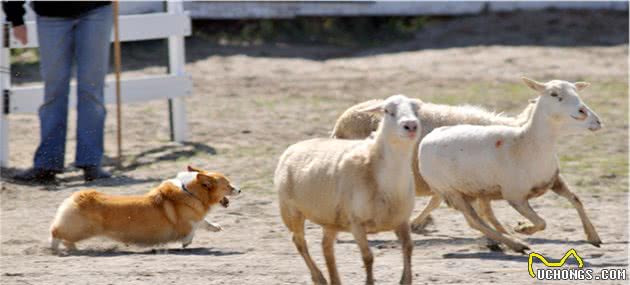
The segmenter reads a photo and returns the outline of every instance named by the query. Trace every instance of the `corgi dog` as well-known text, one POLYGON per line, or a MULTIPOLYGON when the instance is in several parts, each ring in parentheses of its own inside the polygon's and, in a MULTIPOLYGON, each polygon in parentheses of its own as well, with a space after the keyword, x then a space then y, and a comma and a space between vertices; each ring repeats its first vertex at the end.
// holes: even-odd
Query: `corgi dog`
POLYGON ((142 196, 118 196, 110 195, 93 190, 85 190, 74 193, 61 204, 57 211, 56 216, 50 228, 52 250, 57 251, 61 241, 68 250, 76 250, 75 243, 95 236, 104 236, 123 243, 148 246, 180 241, 184 248, 191 243, 196 229, 202 226, 214 231, 220 231, 221 227, 217 224, 207 222, 204 218, 212 207, 217 204, 227 207, 229 203, 227 196, 240 194, 240 190, 232 185, 227 177, 220 173, 209 172, 188 166, 188 171, 179 173, 176 178, 164 181, 157 187, 142 196))

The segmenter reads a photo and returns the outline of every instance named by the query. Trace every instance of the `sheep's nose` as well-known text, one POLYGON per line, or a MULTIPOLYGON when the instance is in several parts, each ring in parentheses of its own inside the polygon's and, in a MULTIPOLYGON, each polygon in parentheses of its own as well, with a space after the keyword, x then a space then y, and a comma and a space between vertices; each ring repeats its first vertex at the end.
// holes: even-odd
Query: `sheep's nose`
POLYGON ((416 131, 418 127, 418 123, 415 121, 408 121, 403 123, 403 128, 408 131, 410 132, 414 132, 416 131))

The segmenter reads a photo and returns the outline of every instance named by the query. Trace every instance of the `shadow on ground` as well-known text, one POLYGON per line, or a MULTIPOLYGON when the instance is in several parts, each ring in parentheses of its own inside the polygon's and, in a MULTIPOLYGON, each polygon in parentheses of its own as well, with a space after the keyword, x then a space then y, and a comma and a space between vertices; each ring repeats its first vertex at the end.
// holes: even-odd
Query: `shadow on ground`
POLYGON ((119 171, 124 172, 133 170, 138 168, 165 161, 173 161, 179 159, 189 158, 198 154, 201 153, 208 155, 216 155, 216 149, 210 146, 201 143, 191 142, 186 142, 184 143, 172 143, 159 146, 155 148, 146 150, 132 156, 129 160, 124 162, 122 167, 116 169, 119 171))
POLYGON ((166 255, 164 254, 173 255, 202 255, 217 256, 240 255, 244 254, 244 252, 209 248, 194 248, 162 249, 153 249, 139 252, 133 251, 117 250, 115 247, 110 249, 101 250, 93 249, 79 250, 72 252, 61 253, 60 256, 79 256, 102 257, 128 256, 131 255, 166 255))

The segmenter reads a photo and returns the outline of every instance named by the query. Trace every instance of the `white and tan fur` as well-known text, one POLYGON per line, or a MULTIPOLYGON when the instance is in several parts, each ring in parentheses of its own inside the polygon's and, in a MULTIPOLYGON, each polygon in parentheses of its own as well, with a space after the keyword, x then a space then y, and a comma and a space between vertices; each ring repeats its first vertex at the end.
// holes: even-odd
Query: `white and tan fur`
MULTIPOLYGON (((567 129, 587 129, 594 131, 602 127, 597 115, 586 106, 576 92, 586 87, 588 83, 578 82, 574 84, 565 81, 555 80, 543 84, 529 79, 523 78, 527 85, 540 93, 532 114, 523 126, 489 126, 461 125, 438 128, 426 136, 421 142, 418 154, 420 173, 432 190, 440 194, 449 204, 463 213, 470 226, 481 231, 489 238, 504 243, 514 251, 523 251, 529 247, 511 236, 489 228, 469 203, 479 198, 494 199, 504 199, 531 223, 520 225, 515 230, 520 233, 529 234, 545 229, 545 221, 535 213, 527 200, 541 195, 556 182, 559 167, 556 155, 555 144, 559 136, 567 129)), ((601 242, 587 218, 582 220, 590 241, 597 246, 601 242)), ((574 205, 585 218, 583 207, 575 195, 574 205)), ((568 193, 558 193, 564 196, 568 193)))
POLYGON ((411 100, 401 95, 395 95, 383 101, 367 106, 365 111, 377 111, 385 113, 385 117, 382 121, 374 137, 363 140, 314 139, 300 142, 289 147, 283 154, 275 171, 274 184, 278 192, 282 219, 293 235, 293 242, 309 268, 313 282, 326 285, 326 280, 309 255, 304 235, 304 223, 306 219, 322 226, 324 233, 322 244, 331 283, 336 284, 340 283, 335 261, 333 248, 338 231, 348 231, 352 233, 361 251, 366 271, 366 283, 373 284, 372 264, 374 259, 367 242, 367 234, 391 230, 395 231, 403 245, 404 268, 401 280, 402 284, 411 284, 411 257, 412 247, 408 220, 413 209, 414 183, 409 164, 404 162, 411 160, 418 136, 421 130, 417 116, 420 102, 411 100))
POLYGON ((97 236, 104 236, 127 244, 154 245, 177 241, 181 241, 184 248, 191 243, 197 228, 203 226, 212 231, 222 230, 219 225, 205 221, 204 218, 214 205, 220 204, 226 207, 228 203, 226 195, 235 195, 240 193, 224 175, 189 167, 189 171, 179 173, 177 178, 165 181, 145 195, 139 196, 114 196, 92 190, 87 190, 76 192, 62 202, 50 227, 52 250, 57 251, 61 241, 69 250, 74 250, 76 242, 97 236))

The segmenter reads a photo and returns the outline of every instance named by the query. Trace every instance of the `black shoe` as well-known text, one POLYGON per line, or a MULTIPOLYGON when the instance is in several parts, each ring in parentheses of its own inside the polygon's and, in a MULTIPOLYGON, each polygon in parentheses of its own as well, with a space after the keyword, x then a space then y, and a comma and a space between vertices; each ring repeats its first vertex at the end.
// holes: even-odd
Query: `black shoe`
POLYGON ((83 167, 84 175, 84 180, 87 181, 92 181, 98 179, 110 178, 112 175, 108 172, 104 170, 99 166, 91 166, 87 167, 83 167))
POLYGON ((39 184, 49 184, 55 182, 56 171, 49 170, 38 168, 31 168, 12 176, 12 179, 19 181, 32 183, 39 184))

